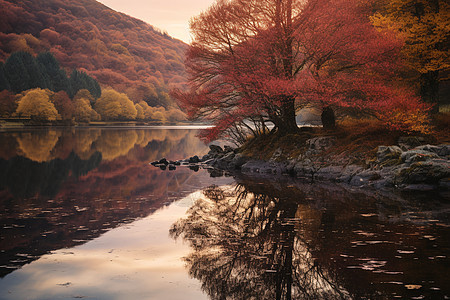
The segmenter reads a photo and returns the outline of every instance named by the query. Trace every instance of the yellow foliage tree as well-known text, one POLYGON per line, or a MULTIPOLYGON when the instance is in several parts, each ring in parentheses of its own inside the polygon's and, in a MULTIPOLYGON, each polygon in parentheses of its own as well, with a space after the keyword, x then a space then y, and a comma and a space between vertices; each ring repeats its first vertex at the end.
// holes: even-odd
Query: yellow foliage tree
POLYGON ((181 111, 181 110, 174 108, 170 108, 167 112, 167 120, 171 122, 175 122, 184 121, 187 119, 186 114, 181 111))
POLYGON ((95 101, 95 100, 91 93, 86 89, 80 89, 75 95, 73 99, 74 100, 76 100, 82 98, 88 99, 92 106, 95 101))
POLYGON ((145 115, 144 110, 140 104, 135 104, 135 107, 137 112, 136 119, 140 120, 144 120, 145 119, 145 115))
POLYGON ((110 89, 102 92, 102 96, 98 99, 95 105, 95 109, 101 116, 102 120, 131 120, 135 119, 137 115, 137 111, 134 103, 130 100, 126 94, 120 93, 114 90, 110 89))
POLYGON ((75 107, 75 120, 79 122, 85 122, 96 121, 100 120, 100 115, 94 110, 92 108, 89 100, 85 98, 79 98, 74 101, 75 107))
POLYGON ((16 115, 24 117, 30 117, 34 119, 42 120, 47 121, 53 121, 60 118, 60 116, 54 105, 50 100, 50 96, 53 94, 51 91, 38 88, 24 92, 18 103, 18 106, 16 111, 16 115))
POLYGON ((405 40, 405 44, 403 52, 410 65, 417 73, 420 79, 420 94, 425 101, 435 103, 439 101, 438 97, 439 81, 448 80, 448 76, 450 68, 450 54, 448 48, 450 41, 450 5, 448 1, 435 0, 431 1, 423 0, 387 0, 385 5, 372 17, 372 21, 375 26, 382 29, 388 29, 397 31, 405 40))

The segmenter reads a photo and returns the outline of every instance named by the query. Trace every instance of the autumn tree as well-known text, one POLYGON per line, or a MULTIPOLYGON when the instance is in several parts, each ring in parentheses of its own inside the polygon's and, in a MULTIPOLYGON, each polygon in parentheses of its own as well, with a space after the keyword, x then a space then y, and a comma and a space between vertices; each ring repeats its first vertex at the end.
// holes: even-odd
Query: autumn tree
POLYGON ((450 68, 450 53, 448 48, 450 41, 450 5, 447 1, 435 0, 431 1, 417 0, 387 0, 378 10, 378 11, 372 18, 374 25, 382 29, 394 30, 406 40, 402 51, 410 67, 414 70, 416 75, 411 80, 415 81, 419 79, 419 89, 421 97, 426 101, 432 103, 439 103, 439 83, 448 79, 450 68))
POLYGON ((55 93, 51 96, 51 100, 61 117, 63 121, 71 121, 74 116, 75 110, 75 106, 74 104, 65 91, 60 91, 56 93, 55 93))
POLYGON ((20 98, 16 112, 16 115, 24 117, 29 117, 34 118, 40 120, 48 121, 52 121, 57 120, 60 116, 54 105, 50 100, 51 91, 38 88, 27 91, 24 93, 23 97, 20 98))
POLYGON ((136 112, 137 110, 136 119, 139 120, 143 120, 145 119, 145 115, 143 107, 139 104, 135 104, 136 112))
POLYGON ((11 92, 5 89, 5 90, 0 91, 0 116, 3 117, 11 117, 15 112, 17 108, 16 98, 14 94, 11 92))
POLYGON ((95 109, 101 116, 103 120, 132 120, 136 118, 137 112, 136 108, 133 103, 126 94, 120 93, 114 90, 110 89, 103 92, 101 97, 96 101, 95 105, 95 109))
POLYGON ((95 103, 95 99, 96 100, 89 91, 90 90, 84 89, 80 89, 75 95, 73 98, 73 100, 79 99, 81 98, 88 99, 92 107, 95 103))
POLYGON ((185 121, 186 119, 186 114, 183 113, 183 112, 176 108, 171 108, 167 111, 166 116, 167 120, 170 122, 174 122, 185 121))
POLYGON ((87 122, 96 121, 100 120, 100 115, 92 108, 88 99, 83 98, 79 98, 79 99, 74 100, 74 104, 75 108, 74 115, 76 121, 81 122, 87 122))
POLYGON ((266 122, 274 123, 276 131, 281 135, 296 132, 295 112, 297 107, 313 104, 320 107, 341 106, 366 110, 380 118, 390 119, 387 115, 395 108, 408 109, 424 109, 413 95, 389 83, 400 64, 398 54, 402 43, 390 32, 378 32, 368 20, 369 7, 358 1, 338 0, 311 0, 307 1, 285 0, 241 0, 227 1, 218 1, 205 12, 192 20, 191 25, 194 40, 187 53, 187 68, 190 75, 190 92, 175 90, 173 94, 191 118, 202 118, 213 122, 217 126, 206 133, 206 138, 210 140, 225 134, 233 134, 243 140, 242 129, 247 129, 254 135, 266 132, 266 122))

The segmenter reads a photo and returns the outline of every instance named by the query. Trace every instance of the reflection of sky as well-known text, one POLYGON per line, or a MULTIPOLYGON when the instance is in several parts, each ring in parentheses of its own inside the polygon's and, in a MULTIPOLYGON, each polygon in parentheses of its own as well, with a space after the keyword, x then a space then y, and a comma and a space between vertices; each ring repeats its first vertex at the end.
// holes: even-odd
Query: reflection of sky
POLYGON ((145 218, 109 231, 98 238, 75 248, 58 250, 8 275, 0 281, 0 299, 59 299, 70 298, 109 299, 207 299, 200 290, 200 283, 188 277, 187 271, 181 258, 187 254, 189 250, 187 245, 175 241, 168 236, 168 230, 173 223, 184 215, 187 208, 195 198, 191 195, 145 218))

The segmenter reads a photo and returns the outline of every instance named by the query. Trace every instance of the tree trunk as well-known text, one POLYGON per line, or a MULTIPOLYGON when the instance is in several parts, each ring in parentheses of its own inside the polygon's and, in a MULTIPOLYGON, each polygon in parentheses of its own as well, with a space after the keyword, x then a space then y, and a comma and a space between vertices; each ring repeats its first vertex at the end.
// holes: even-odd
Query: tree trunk
POLYGON ((288 98, 283 102, 281 109, 281 114, 279 118, 279 122, 275 123, 275 126, 279 127, 278 128, 278 133, 282 135, 297 133, 298 131, 298 127, 296 121, 295 109, 294 102, 294 98, 290 97, 286 97, 288 98))
POLYGON ((335 116, 334 111, 331 107, 328 106, 323 108, 323 113, 322 111, 321 117, 323 128, 327 130, 331 130, 336 128, 335 120, 335 116))
POLYGON ((434 105, 432 112, 434 113, 438 112, 439 108, 439 71, 431 71, 421 75, 420 80, 420 94, 423 101, 434 105))

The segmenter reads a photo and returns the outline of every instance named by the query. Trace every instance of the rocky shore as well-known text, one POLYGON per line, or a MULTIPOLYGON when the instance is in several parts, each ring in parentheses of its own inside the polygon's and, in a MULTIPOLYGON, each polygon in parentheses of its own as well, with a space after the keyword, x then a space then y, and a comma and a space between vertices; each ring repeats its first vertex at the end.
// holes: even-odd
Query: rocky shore
POLYGON ((212 175, 219 175, 224 171, 267 176, 284 175, 316 181, 336 182, 362 188, 368 187, 378 189, 395 189, 407 191, 415 191, 450 190, 450 144, 434 145, 421 145, 421 139, 416 137, 407 137, 399 139, 397 145, 379 146, 377 150, 376 157, 362 165, 350 163, 337 155, 330 155, 327 151, 335 144, 335 137, 317 137, 307 140, 305 151, 297 157, 285 157, 281 148, 276 150, 271 158, 267 160, 258 160, 244 155, 241 151, 227 146, 223 147, 211 144, 209 153, 202 157, 195 156, 184 160, 171 162, 164 159, 151 163, 155 166, 164 169, 174 170, 178 166, 187 166, 195 171, 201 168, 207 168, 211 170, 212 175))

